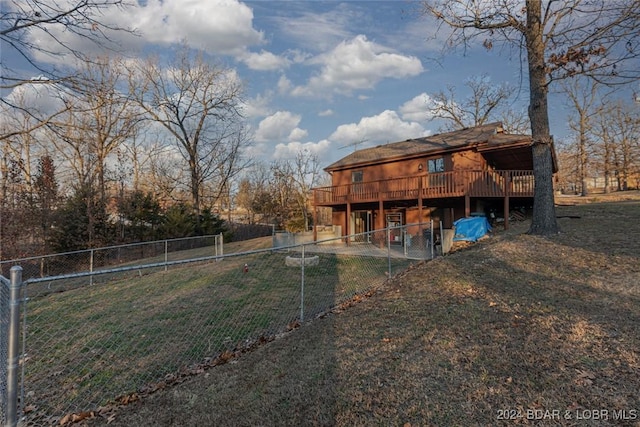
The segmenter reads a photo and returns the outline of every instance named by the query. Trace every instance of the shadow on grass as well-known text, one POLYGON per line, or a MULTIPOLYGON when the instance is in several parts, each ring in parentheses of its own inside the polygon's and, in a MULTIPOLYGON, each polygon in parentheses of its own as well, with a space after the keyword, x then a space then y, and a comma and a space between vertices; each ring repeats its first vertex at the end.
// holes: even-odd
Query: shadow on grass
MULTIPOLYGON (((512 425, 516 423, 543 425, 635 425, 639 419, 614 419, 614 414, 638 417, 640 380, 640 306, 637 255, 617 252, 618 243, 627 240, 621 233, 638 236, 639 223, 620 230, 609 223, 617 219, 611 216, 570 226, 558 237, 544 238, 522 235, 486 243, 418 267, 387 285, 383 292, 347 310, 316 320, 236 360, 122 409, 109 425, 407 425, 512 425), (583 419, 594 411, 607 411, 607 419, 583 419)), ((364 274, 379 267, 366 265, 350 270, 336 262, 334 271, 309 271, 308 296, 331 275, 369 280, 364 274)), ((339 293, 333 285, 330 294, 339 293)))
MULTIPOLYGON (((275 251, 265 251, 248 255, 226 256, 224 261, 179 268, 135 278, 111 278, 111 282, 44 296, 28 303, 27 354, 25 385, 27 416, 30 422, 57 423, 64 414, 95 410, 114 401, 132 401, 141 396, 179 384, 193 375, 202 373, 208 368, 233 359, 238 355, 299 325, 302 318, 311 320, 342 303, 381 285, 386 279, 389 262, 386 258, 341 254, 319 253, 319 266, 305 267, 303 288, 301 268, 285 267, 285 254, 275 251)), ((318 399, 330 400, 330 385, 322 386, 334 376, 325 372, 335 365, 332 355, 319 362, 321 367, 308 366, 308 380, 315 384, 311 388, 282 392, 271 405, 278 409, 274 414, 294 407, 297 420, 312 415, 318 419, 325 417, 306 404, 319 387, 318 399)), ((262 374, 250 380, 247 387, 254 387, 252 394, 256 400, 264 395, 262 374)), ((393 260, 390 265, 395 269, 403 268, 407 260, 393 260)), ((287 365, 296 365, 306 358, 297 354, 287 365)), ((330 332, 320 341, 327 343, 335 341, 330 332)), ((265 367, 267 377, 276 371, 265 367)), ((223 413, 229 408, 222 408, 216 412, 223 413)))

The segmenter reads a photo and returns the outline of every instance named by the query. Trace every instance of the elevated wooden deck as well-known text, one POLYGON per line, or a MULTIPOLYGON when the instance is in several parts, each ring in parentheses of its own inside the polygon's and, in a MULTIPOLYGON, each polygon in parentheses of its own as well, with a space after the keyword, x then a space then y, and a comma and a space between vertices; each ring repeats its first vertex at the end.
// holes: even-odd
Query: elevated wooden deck
POLYGON ((314 206, 330 206, 343 205, 349 203, 363 203, 367 202, 426 199, 469 196, 474 197, 533 197, 534 189, 534 183, 533 170, 490 170, 484 171, 462 170, 383 180, 354 183, 346 185, 314 188, 314 206))

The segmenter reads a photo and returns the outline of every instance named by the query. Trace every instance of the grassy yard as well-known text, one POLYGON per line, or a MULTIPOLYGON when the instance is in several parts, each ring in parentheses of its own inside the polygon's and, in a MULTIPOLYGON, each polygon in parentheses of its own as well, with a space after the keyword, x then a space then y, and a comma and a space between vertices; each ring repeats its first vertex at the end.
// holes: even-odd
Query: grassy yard
POLYGON ((549 239, 526 235, 527 223, 514 224, 511 229, 443 258, 417 266, 388 284, 374 295, 349 308, 314 321, 225 364, 202 372, 175 386, 157 392, 116 409, 109 408, 82 423, 93 426, 107 424, 114 426, 255 425, 341 425, 459 426, 514 425, 640 425, 640 209, 640 196, 632 200, 607 201, 562 199, 558 212, 562 233, 549 239))
MULTIPOLYGON (((241 256, 227 255, 222 261, 183 265, 146 273, 109 274, 107 282, 103 277, 93 285, 66 287, 65 291, 34 296, 27 304, 25 403, 29 419, 35 422, 56 423, 65 414, 103 406, 119 397, 135 396, 166 387, 191 374, 220 363, 220 358, 229 352, 242 350, 258 342, 264 342, 298 324, 302 315, 309 319, 385 281, 388 267, 388 258, 320 253, 318 265, 305 267, 304 286, 304 306, 301 307, 301 268, 285 266, 286 253, 264 250, 241 256)), ((410 262, 406 260, 392 260, 393 271, 402 271, 410 262)), ((256 251, 255 243, 229 245, 240 251, 248 244, 256 251)))

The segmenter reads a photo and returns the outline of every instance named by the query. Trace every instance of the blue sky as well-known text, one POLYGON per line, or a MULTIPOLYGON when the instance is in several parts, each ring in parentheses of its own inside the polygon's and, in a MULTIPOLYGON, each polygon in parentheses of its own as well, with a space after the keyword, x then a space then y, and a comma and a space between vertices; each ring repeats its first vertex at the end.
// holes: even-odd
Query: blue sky
MULTIPOLYGON (((513 108, 526 110, 528 91, 518 57, 472 46, 464 52, 457 50, 442 56, 442 47, 447 34, 435 33, 436 25, 427 18, 418 16, 413 3, 402 1, 259 1, 218 0, 141 0, 126 11, 114 9, 105 13, 104 19, 133 27, 138 33, 137 37, 121 34, 113 36, 129 52, 168 52, 182 41, 233 68, 246 85, 245 113, 252 130, 254 142, 248 154, 266 161, 291 158, 302 148, 316 153, 323 167, 353 151, 355 142, 361 148, 437 133, 442 123, 429 120, 426 110, 432 94, 454 84, 460 96, 465 96, 465 79, 485 74, 496 84, 507 82, 516 88, 513 108)), ((552 133, 560 138, 567 134, 566 124, 567 114, 552 97, 551 111, 552 133)), ((82 41, 60 32, 59 36, 72 46, 83 47, 82 41)), ((36 55, 35 60, 53 63, 62 59, 36 55)), ((5 50, 2 62, 16 58, 5 50)))

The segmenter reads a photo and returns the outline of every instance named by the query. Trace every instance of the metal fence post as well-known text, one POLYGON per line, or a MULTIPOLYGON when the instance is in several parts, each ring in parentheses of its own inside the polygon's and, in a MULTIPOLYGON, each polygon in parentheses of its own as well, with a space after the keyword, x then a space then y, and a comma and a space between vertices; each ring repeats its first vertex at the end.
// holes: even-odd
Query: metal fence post
POLYGON ((434 233, 433 220, 430 220, 430 239, 429 243, 431 259, 433 260, 434 258, 434 251, 435 247, 434 242, 434 233))
MULTIPOLYGON (((94 251, 92 248, 90 251, 90 273, 92 273, 93 273, 94 267, 94 251)), ((93 285, 93 275, 91 274, 90 277, 90 285, 93 285)))
POLYGON ((440 249, 441 253, 440 255, 444 256, 444 243, 445 239, 444 238, 444 233, 442 221, 441 220, 439 224, 440 232, 440 249))
POLYGON ((164 243, 164 255, 165 267, 164 269, 166 273, 168 269, 168 240, 165 240, 164 243))
POLYGON ((0 275, 0 422, 4 422, 6 415, 6 395, 7 373, 6 371, 8 363, 7 355, 7 338, 9 327, 10 280, 0 275))
POLYGON ((387 239, 386 237, 387 243, 387 248, 388 254, 387 252, 388 258, 388 278, 390 279, 392 274, 391 265, 391 228, 389 225, 387 228, 387 239))
POLYGON ((306 246, 302 245, 301 252, 301 301, 300 322, 304 322, 304 295, 305 273, 305 247, 306 246))
POLYGON ((11 284, 10 287, 10 312, 8 336, 7 367, 7 396, 6 427, 16 427, 18 420, 17 406, 18 402, 18 379, 19 357, 19 324, 20 294, 22 286, 22 267, 18 266, 13 266, 10 271, 11 284))

